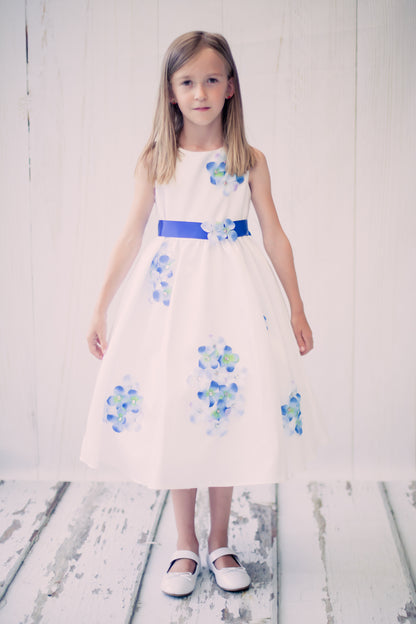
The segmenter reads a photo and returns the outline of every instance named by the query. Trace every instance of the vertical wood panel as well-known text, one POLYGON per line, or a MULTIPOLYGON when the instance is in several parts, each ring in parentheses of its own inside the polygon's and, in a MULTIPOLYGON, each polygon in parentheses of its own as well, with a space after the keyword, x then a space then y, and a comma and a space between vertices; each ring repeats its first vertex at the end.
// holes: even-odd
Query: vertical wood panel
POLYGON ((87 351, 85 338, 88 325, 111 249, 126 219, 133 186, 133 171, 139 148, 141 126, 136 118, 150 119, 150 105, 146 90, 151 88, 155 73, 155 6, 147 3, 141 7, 136 2, 70 3, 54 1, 29 3, 30 88, 33 95, 32 146, 32 201, 37 210, 34 228, 34 247, 37 383, 42 464, 41 477, 57 473, 75 478, 83 470, 78 461, 80 445, 97 366, 87 351))
POLYGON ((414 2, 402 0, 398 2, 360 0, 358 16, 357 183, 357 224, 355 374, 354 421, 355 473, 361 477, 397 479, 416 474, 416 394, 415 381, 416 359, 416 341, 414 329, 416 268, 416 215, 414 205, 416 182, 414 171, 416 159, 416 83, 415 78, 416 38, 416 10, 414 2))
MULTIPOLYGON (((356 476, 383 478, 409 477, 415 474, 416 441, 415 340, 412 329, 415 303, 416 219, 412 203, 415 192, 415 6, 411 0, 359 0, 356 17, 356 0, 282 0, 191 2, 116 0, 97 1, 31 0, 27 5, 29 56, 27 97, 26 93, 25 2, 0 0, 0 78, 6 86, 0 97, 1 168, 1 327, 0 394, 8 413, 1 421, 0 476, 8 478, 99 478, 78 463, 79 449, 98 363, 87 353, 85 335, 111 249, 127 216, 132 190, 132 176, 136 159, 149 133, 155 103, 161 56, 174 36, 194 28, 223 32, 230 41, 240 71, 249 139, 268 156, 279 215, 293 245, 301 289, 317 346, 305 361, 330 431, 331 441, 316 472, 331 468, 332 476, 349 476, 353 455, 356 476), (356 201, 354 206, 354 148, 355 116, 357 120, 356 201), (358 92, 355 112, 355 66, 356 42, 358 51, 358 92), (354 275, 354 231, 357 253, 354 275), (26 121, 30 110, 30 136, 26 121), (29 185, 29 155, 32 179, 29 185)), ((153 221, 146 236, 154 234, 153 221)))
POLYGON ((158 0, 159 58, 161 63, 164 54, 167 48, 176 37, 189 31, 198 30, 217 32, 221 30, 222 22, 222 0, 211 0, 209 3, 204 0, 176 0, 173 2, 170 0, 158 0))
POLYGON ((322 0, 316 3, 296 2, 287 20, 287 46, 282 48, 281 64, 282 70, 279 78, 276 117, 279 121, 275 136, 278 152, 280 195, 284 218, 293 244, 300 285, 307 315, 314 333, 315 349, 304 361, 311 378, 323 416, 328 424, 330 443, 321 456, 331 468, 333 478, 350 475, 352 449, 351 422, 353 272, 353 206, 355 35, 355 2, 351 0, 328 1, 322 0))
POLYGON ((1 286, 0 305, 0 395, 3 408, 0 420, 0 476, 4 478, 16 477, 25 478, 36 476, 37 458, 36 405, 34 391, 34 353, 32 293, 31 232, 32 220, 29 198, 28 112, 30 108, 30 99, 26 94, 25 7, 25 1, 2 0, 0 4, 0 82, 2 86, 0 98, 0 203, 1 217, 0 240, 0 282, 1 286))
POLYGON ((303 0, 275 2, 263 0, 259 3, 246 3, 242 12, 239 2, 226 2, 224 30, 235 41, 243 85, 246 115, 250 138, 267 155, 272 177, 272 185, 278 213, 294 249, 295 261, 306 311, 314 332, 316 348, 303 361, 313 383, 323 415, 328 423, 331 441, 316 467, 316 474, 329 463, 332 475, 345 476, 351 471, 351 397, 352 375, 353 245, 354 125, 355 41, 355 0, 307 2, 303 0))
POLYGON ((94 146, 88 128, 85 135, 85 102, 90 94, 87 87, 88 63, 85 54, 88 44, 88 9, 84 3, 75 3, 66 9, 63 2, 35 2, 28 3, 29 86, 33 103, 31 130, 31 153, 32 167, 31 200, 35 209, 33 230, 34 242, 35 335, 37 370, 36 382, 39 417, 40 453, 42 458, 40 476, 45 478, 49 475, 56 474, 65 453, 62 443, 65 420, 65 411, 68 399, 79 410, 79 383, 76 395, 68 389, 68 375, 73 365, 74 350, 80 338, 74 326, 79 303, 79 258, 83 243, 86 196, 91 173, 89 157, 94 146))

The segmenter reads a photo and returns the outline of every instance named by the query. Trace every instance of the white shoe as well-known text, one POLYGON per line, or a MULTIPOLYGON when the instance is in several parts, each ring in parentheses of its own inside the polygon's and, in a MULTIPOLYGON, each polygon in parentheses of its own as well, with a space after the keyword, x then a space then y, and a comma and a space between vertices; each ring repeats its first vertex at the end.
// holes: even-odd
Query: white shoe
POLYGON ((162 576, 161 589, 167 595, 179 597, 191 594, 195 587, 197 578, 201 570, 200 557, 191 551, 185 550, 179 550, 174 552, 169 566, 167 572, 162 576), (179 559, 192 559, 196 564, 194 572, 169 572, 174 562, 179 559))
POLYGON ((236 554, 229 547, 222 547, 211 552, 208 556, 207 562, 210 570, 214 573, 216 582, 219 587, 227 591, 240 591, 248 588, 251 582, 251 580, 246 570, 241 564, 236 554), (240 567, 227 567, 220 569, 215 567, 214 562, 220 557, 225 555, 230 555, 235 559, 239 566, 240 567))

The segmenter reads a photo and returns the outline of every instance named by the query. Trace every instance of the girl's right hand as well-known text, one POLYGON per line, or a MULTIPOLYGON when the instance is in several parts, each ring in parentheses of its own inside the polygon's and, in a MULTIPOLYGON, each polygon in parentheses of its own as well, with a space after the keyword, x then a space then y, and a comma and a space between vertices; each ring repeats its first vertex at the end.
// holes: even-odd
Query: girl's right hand
POLYGON ((87 340, 90 352, 99 359, 103 359, 107 348, 107 339, 106 341, 107 325, 105 315, 96 314, 93 318, 87 340))

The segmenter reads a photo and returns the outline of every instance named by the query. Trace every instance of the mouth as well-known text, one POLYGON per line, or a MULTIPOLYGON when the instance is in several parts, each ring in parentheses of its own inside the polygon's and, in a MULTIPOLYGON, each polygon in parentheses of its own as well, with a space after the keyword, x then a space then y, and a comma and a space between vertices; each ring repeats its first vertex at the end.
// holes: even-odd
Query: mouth
POLYGON ((197 107, 192 110, 200 111, 204 111, 209 110, 210 107, 197 107))

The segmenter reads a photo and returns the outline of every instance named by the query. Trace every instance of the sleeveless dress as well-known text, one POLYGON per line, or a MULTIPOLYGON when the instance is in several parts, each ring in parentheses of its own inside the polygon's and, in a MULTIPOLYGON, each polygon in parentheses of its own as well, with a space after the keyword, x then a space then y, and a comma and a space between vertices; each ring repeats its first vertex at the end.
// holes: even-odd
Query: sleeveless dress
POLYGON ((265 250, 249 235, 236 235, 235 223, 247 219, 250 206, 250 191, 247 172, 243 177, 229 176, 225 170, 225 153, 223 149, 199 152, 180 149, 175 178, 168 185, 156 185, 155 206, 159 220, 195 221, 207 239, 157 236, 147 246, 132 270, 97 378, 81 450, 81 460, 93 468, 111 469, 119 478, 159 489, 261 484, 282 481, 305 469, 327 436, 305 376, 279 281, 265 250))

